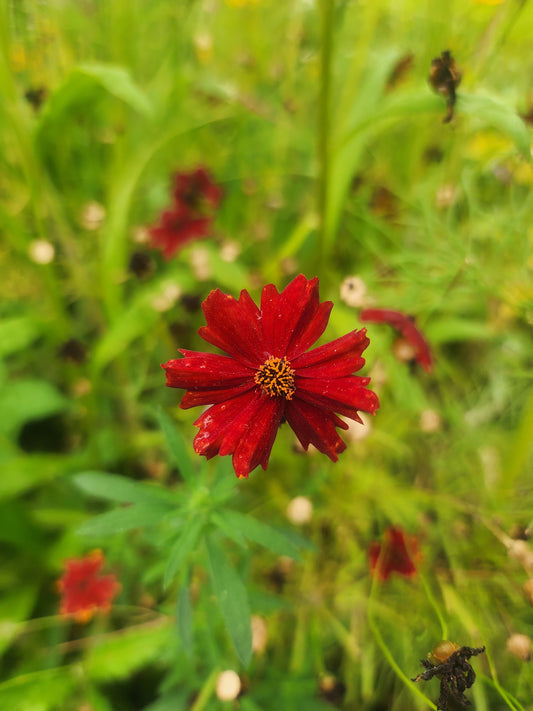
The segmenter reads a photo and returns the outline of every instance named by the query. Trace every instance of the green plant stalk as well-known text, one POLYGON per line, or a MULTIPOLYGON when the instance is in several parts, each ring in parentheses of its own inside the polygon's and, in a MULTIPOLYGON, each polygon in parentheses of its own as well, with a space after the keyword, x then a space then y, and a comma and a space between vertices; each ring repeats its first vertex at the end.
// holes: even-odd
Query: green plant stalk
POLYGON ((331 65, 333 45, 333 20, 335 8, 335 0, 321 0, 319 7, 321 28, 320 37, 320 85, 318 101, 317 151, 318 163, 317 208, 319 222, 318 239, 315 263, 318 267, 323 264, 328 239, 326 221, 329 194, 330 158, 330 132, 331 70, 331 65))
POLYGON ((433 594, 430 589, 426 579, 419 571, 419 578, 421 582, 428 601, 433 608, 438 619, 441 629, 441 636, 442 640, 448 640, 448 634, 447 625, 433 594))
POLYGON ((297 613, 296 620, 296 628, 293 640, 289 669, 291 675, 297 675, 301 673, 305 666, 305 661, 307 654, 307 639, 308 617, 305 610, 301 610, 297 613))
POLYGON ((377 644, 380 650, 392 669, 405 685, 409 687, 413 692, 422 699, 435 711, 437 711, 437 707, 404 673, 395 660, 387 646, 383 638, 375 620, 373 611, 372 592, 371 592, 368 603, 367 614, 368 623, 377 644))
POLYGON ((215 668, 211 673, 205 682, 195 702, 191 707, 191 711, 203 711, 203 710, 211 697, 215 689, 218 676, 220 673, 220 669, 215 668))
POLYGON ((492 685, 512 711, 526 711, 522 704, 504 689, 500 685, 496 675, 496 670, 494 666, 490 652, 490 649, 485 652, 489 667, 492 677, 484 677, 484 680, 492 685))

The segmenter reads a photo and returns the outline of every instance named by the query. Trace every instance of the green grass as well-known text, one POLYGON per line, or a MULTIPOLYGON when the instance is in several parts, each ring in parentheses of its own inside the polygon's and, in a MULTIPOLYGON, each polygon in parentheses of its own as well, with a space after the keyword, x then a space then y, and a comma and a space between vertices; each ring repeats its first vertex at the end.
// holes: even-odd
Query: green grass
POLYGON ((533 524, 532 449, 533 198, 529 127, 520 117, 532 111, 529 54, 533 15, 531 2, 297 1, 260 0, 237 7, 220 0, 90 0, 74 3, 8 0, 0 6, 0 535, 0 707, 16 711, 223 709, 238 705, 216 699, 218 672, 231 667, 240 673, 245 691, 237 703, 244 711, 341 708, 368 711, 436 708, 438 681, 411 683, 423 658, 441 638, 488 650, 472 661, 479 678, 467 694, 478 711, 533 710, 531 668, 505 648, 511 633, 533 636, 531 606, 522 587, 533 574, 530 561, 508 555, 512 539, 528 536, 533 524), (236 296, 245 287, 256 300, 264 283, 283 287, 299 273, 320 278, 321 298, 334 301, 327 340, 359 327, 358 311, 340 301, 343 278, 357 273, 365 282, 371 303, 413 314, 432 347, 437 365, 430 375, 395 359, 391 329, 370 324, 366 371, 382 403, 367 438, 351 443, 335 465, 322 455, 296 453, 291 430, 281 427, 267 471, 255 470, 248 481, 236 480, 227 458, 205 463, 191 450, 197 412, 178 410, 180 391, 165 389, 161 367, 179 348, 205 350, 196 330, 205 323, 198 305, 215 287, 236 296), (225 191, 210 238, 187 247, 168 262, 137 239, 167 205, 171 174, 205 164, 225 191), (65 558, 78 557, 99 546, 123 588, 110 614, 81 627, 59 616, 56 585, 65 558), (391 524, 417 535, 423 558, 416 578, 393 576, 383 585, 368 575, 367 548, 391 524), (446 104, 426 83, 432 59, 449 48, 463 74, 453 122, 443 125, 446 104), (313 517, 300 529, 286 519, 287 504, 298 495, 313 501, 313 517), (251 655, 247 609, 267 623, 267 648, 251 655), (153 272, 140 280, 127 267, 137 251, 151 255, 153 272), (68 339, 81 340, 88 354, 77 364, 59 356, 68 339), (53 246, 54 257, 43 265, 32 256, 38 239, 53 246), (420 418, 430 409, 441 418, 435 431, 423 431, 420 418), (166 491, 154 505, 133 483, 166 491), (88 472, 115 474, 125 481, 75 477, 88 472), (43 103, 34 109, 24 94, 42 89, 43 103), (320 692, 327 676, 342 694, 320 692), (175 291, 164 311, 158 305, 170 286, 175 291), (391 80, 399 61, 410 56, 402 75, 391 80), (198 258, 207 264, 207 273, 198 274, 198 258), (238 256, 225 262, 228 245, 238 256))

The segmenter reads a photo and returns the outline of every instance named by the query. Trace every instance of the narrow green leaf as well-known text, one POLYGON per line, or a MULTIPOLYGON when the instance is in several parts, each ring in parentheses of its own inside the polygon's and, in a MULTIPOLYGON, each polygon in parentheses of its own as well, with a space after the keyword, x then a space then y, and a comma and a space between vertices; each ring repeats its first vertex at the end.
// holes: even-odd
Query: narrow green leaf
POLYGON ((462 92, 458 94, 456 112, 474 116, 482 123, 500 131, 513 140, 517 148, 527 160, 531 160, 529 132, 524 122, 512 108, 488 96, 462 92))
POLYGON ((188 585, 183 585, 180 590, 178 598, 177 609, 177 624, 178 634, 182 642, 184 648, 187 653, 192 652, 193 642, 192 607, 188 585))
POLYGON ((139 293, 136 297, 120 315, 101 339, 94 352, 92 361, 95 368, 102 369, 110 362, 117 357, 134 341, 143 336, 151 329, 158 319, 159 315, 152 305, 153 295, 146 290, 139 293))
POLYGON ((73 667, 64 667, 48 669, 16 676, 0 684, 0 708, 12 711, 53 711, 53 709, 63 708, 68 698, 72 696, 73 690, 78 680, 73 672, 73 667))
POLYGON ((152 114, 152 106, 147 96, 134 82, 128 71, 122 67, 97 63, 87 63, 79 66, 76 71, 81 74, 89 77, 98 83, 111 95, 122 100, 139 113, 146 115, 152 114))
POLYGON ((492 338, 494 334, 486 321, 476 321, 472 319, 448 317, 434 320, 425 327, 424 331, 430 343, 447 343, 456 341, 473 340, 484 340, 492 338))
POLYGON ((73 478, 74 484, 83 491, 94 496, 109 500, 127 503, 145 503, 150 500, 159 503, 167 500, 170 509, 173 502, 174 494, 153 484, 135 482, 118 475, 94 471, 78 473, 73 478))
POLYGON ((183 564, 187 556, 194 548, 204 525, 204 521, 202 517, 197 517, 189 521, 183 526, 181 534, 175 543, 171 550, 164 577, 164 587, 166 588, 183 564))
POLYGON ((212 522, 223 534, 242 548, 246 548, 247 544, 246 540, 240 531, 233 526, 233 522, 227 520, 223 515, 224 511, 220 511, 214 510, 210 517, 212 522))
POLYGON ((228 632, 240 659, 245 666, 250 662, 252 651, 252 642, 250 612, 249 604, 245 587, 241 580, 222 552, 212 539, 207 539, 207 547, 212 584, 224 618, 228 632))
POLYGON ((162 649, 168 641, 171 629, 167 620, 156 620, 156 621, 127 629, 111 635, 103 636, 92 645, 84 662, 85 671, 90 679, 97 681, 107 681, 126 678, 136 670, 159 658, 162 649))
POLYGON ((101 536, 123 532, 137 528, 155 525, 160 522, 168 511, 168 507, 164 505, 152 503, 153 504, 137 504, 104 513, 84 523, 78 530, 78 535, 95 536, 101 536))
POLYGON ((218 513, 220 516, 229 527, 238 531, 247 538, 280 555, 286 555, 299 560, 301 559, 297 546, 283 533, 267 524, 263 523, 252 517, 232 510, 224 510, 218 513))
POLYGON ((18 624, 29 618, 33 609, 38 593, 37 585, 24 586, 19 583, 13 585, 8 593, 5 588, 0 601, 0 658, 9 646, 23 628, 23 626, 18 624))
POLYGON ((234 495, 238 481, 233 468, 231 457, 218 457, 216 462, 215 479, 210 487, 210 491, 212 500, 221 503, 234 495))
POLYGON ((184 441, 180 434, 176 425, 160 407, 156 414, 159 424, 162 430, 172 456, 179 469, 180 473, 189 486, 195 488, 198 482, 198 477, 195 471, 194 465, 184 441))
POLYGON ((346 150, 349 143, 356 137, 369 130, 373 136, 376 131, 383 130, 388 121, 393 121, 411 117, 416 114, 431 113, 437 114, 445 109, 445 104, 442 97, 425 90, 421 92, 402 93, 383 100, 374 110, 362 113, 360 117, 346 133, 340 136, 336 146, 336 151, 341 154, 346 150))

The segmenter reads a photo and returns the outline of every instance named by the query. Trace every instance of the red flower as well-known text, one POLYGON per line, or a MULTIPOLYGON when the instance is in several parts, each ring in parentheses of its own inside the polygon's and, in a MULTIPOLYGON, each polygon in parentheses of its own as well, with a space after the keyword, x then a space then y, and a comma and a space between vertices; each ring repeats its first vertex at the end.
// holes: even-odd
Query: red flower
POLYGON ((335 462, 346 446, 335 428, 347 429, 348 425, 334 413, 359 421, 358 410, 374 413, 379 405, 377 396, 366 387, 371 379, 352 375, 364 365, 362 354, 369 342, 365 329, 354 331, 330 343, 306 352, 325 330, 332 306, 331 302, 319 303, 318 278, 308 280, 300 274, 280 294, 271 283, 263 288, 260 309, 244 289, 238 300, 218 290, 212 291, 202 305, 207 324, 198 331, 204 340, 222 349, 227 355, 180 350, 184 357, 164 364, 168 386, 188 390, 181 402, 181 408, 212 405, 194 422, 200 429, 194 440, 194 450, 208 458, 233 454, 233 466, 238 477, 245 477, 258 465, 266 469, 278 426, 286 420, 306 450, 310 443, 335 462))
POLYGON ((120 585, 114 575, 98 575, 105 562, 102 551, 96 550, 81 559, 72 559, 65 561, 65 572, 56 585, 61 593, 60 613, 64 615, 73 615, 77 621, 85 623, 89 621, 97 610, 105 611, 109 610, 113 599, 120 589, 120 585))
POLYGON ((222 198, 223 192, 221 188, 214 183, 208 171, 203 167, 199 167, 190 172, 184 172, 175 174, 173 196, 176 203, 186 205, 193 210, 205 209, 206 205, 217 208, 222 198))
POLYGON ((365 309, 360 312, 360 317, 363 322, 380 323, 386 323, 399 331, 412 347, 415 352, 414 358, 428 373, 431 372, 433 363, 432 355, 428 344, 423 335, 415 325, 413 318, 398 311, 387 309, 365 309))
POLYGON ((209 233, 212 217, 193 217, 191 212, 185 204, 178 204, 160 214, 160 222, 149 230, 152 246, 161 249, 166 259, 170 259, 176 252, 190 242, 206 237, 209 233))
POLYGON ((202 166, 190 172, 177 173, 174 177, 173 200, 172 205, 162 213, 157 224, 149 229, 153 247, 161 249, 166 259, 170 259, 175 253, 188 243, 208 236, 213 218, 213 212, 218 206, 222 197, 222 190, 212 180, 207 170, 202 166))
POLYGON ((415 563, 422 559, 418 547, 418 542, 415 537, 404 533, 400 527, 389 526, 385 531, 383 543, 377 542, 371 543, 368 550, 369 562, 371 573, 382 581, 386 581, 391 573, 395 572, 407 577, 412 577, 417 573, 415 563))

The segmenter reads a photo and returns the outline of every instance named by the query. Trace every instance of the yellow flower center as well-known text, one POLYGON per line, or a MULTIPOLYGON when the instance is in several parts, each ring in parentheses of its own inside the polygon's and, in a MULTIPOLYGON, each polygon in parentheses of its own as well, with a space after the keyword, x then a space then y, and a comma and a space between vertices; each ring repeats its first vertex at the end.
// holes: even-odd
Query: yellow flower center
POLYGON ((263 392, 271 397, 283 397, 290 401, 295 391, 294 380, 295 371, 290 366, 290 364, 286 357, 281 358, 270 356, 255 374, 255 381, 261 388, 263 392))

